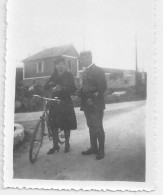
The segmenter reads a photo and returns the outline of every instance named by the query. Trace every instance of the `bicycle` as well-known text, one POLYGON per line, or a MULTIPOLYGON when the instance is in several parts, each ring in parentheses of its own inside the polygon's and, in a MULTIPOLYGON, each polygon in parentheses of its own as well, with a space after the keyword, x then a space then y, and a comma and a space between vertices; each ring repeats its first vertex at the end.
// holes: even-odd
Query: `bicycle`
MULTIPOLYGON (((37 157, 43 142, 43 139, 46 134, 45 133, 45 124, 47 127, 49 140, 52 140, 53 138, 52 131, 51 131, 48 119, 48 107, 47 109, 48 102, 52 101, 59 104, 62 101, 57 98, 51 99, 52 98, 47 98, 37 95, 33 95, 33 100, 34 98, 38 98, 42 100, 43 100, 43 111, 42 115, 41 115, 39 120, 36 124, 32 136, 30 144, 29 157, 30 162, 33 163, 34 163, 37 157)), ((64 132, 59 129, 58 132, 58 141, 61 145, 62 144, 66 141, 65 140, 64 132)))

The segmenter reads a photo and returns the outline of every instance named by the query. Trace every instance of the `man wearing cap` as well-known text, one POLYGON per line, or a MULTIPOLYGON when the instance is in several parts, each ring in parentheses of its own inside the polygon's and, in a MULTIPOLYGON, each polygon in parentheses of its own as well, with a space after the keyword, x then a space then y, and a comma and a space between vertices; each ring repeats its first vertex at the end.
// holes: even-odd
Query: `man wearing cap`
POLYGON ((90 64, 85 70, 83 74, 83 85, 80 91, 81 103, 81 110, 84 111, 84 112, 86 119, 88 128, 89 126, 90 142, 90 148, 87 150, 82 152, 83 155, 96 154, 96 159, 99 160, 103 158, 104 158, 105 154, 104 153, 104 149, 105 135, 102 122, 104 113, 105 105, 104 97, 104 93, 107 87, 105 75, 104 71, 99 67, 94 64, 90 64))

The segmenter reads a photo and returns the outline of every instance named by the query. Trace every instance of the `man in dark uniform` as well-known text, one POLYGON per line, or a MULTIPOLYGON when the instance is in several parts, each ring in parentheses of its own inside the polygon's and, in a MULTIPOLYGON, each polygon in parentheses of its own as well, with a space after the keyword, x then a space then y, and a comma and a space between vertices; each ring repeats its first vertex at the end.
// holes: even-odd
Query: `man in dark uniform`
POLYGON ((105 74, 103 70, 99 67, 94 64, 92 64, 86 68, 83 74, 83 86, 81 90, 80 89, 81 103, 81 110, 84 111, 87 123, 88 128, 89 126, 90 139, 90 143, 91 147, 87 150, 82 152, 83 155, 96 154, 97 154, 96 159, 99 160, 103 158, 104 158, 104 149, 105 135, 102 122, 103 118, 104 110, 105 108, 104 93, 107 87, 105 74), (98 139, 98 143, 97 145, 97 141, 98 139))

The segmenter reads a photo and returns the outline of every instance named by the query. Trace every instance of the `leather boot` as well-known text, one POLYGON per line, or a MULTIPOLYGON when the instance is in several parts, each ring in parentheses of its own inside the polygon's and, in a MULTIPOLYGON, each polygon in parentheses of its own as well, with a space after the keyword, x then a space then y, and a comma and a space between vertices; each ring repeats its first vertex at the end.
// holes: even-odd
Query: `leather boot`
POLYGON ((59 129, 55 130, 52 132, 53 136, 53 147, 46 153, 49 154, 54 154, 56 150, 57 151, 59 152, 60 146, 59 148, 58 141, 58 130, 59 129))
POLYGON ((99 148, 96 158, 98 160, 103 159, 105 155, 104 150, 105 136, 105 134, 102 130, 100 133, 99 131, 97 135, 99 144, 99 148))
POLYGON ((65 137, 65 148, 64 152, 67 153, 70 151, 70 145, 69 141, 70 137, 70 130, 66 130, 64 131, 65 137))
POLYGON ((84 155, 97 154, 98 150, 97 143, 97 138, 96 134, 95 134, 91 132, 90 133, 90 143, 91 147, 87 150, 82 152, 80 152, 84 155))

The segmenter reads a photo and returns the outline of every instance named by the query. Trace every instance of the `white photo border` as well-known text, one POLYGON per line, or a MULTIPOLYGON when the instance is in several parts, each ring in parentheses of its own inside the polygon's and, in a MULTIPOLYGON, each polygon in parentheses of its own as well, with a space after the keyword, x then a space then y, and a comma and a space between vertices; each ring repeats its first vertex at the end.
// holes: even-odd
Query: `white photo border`
MULTIPOLYGON (((10 44, 12 44, 12 40, 10 38, 10 30, 11 29, 7 28, 7 41, 6 64, 6 72, 5 95, 5 105, 4 122, 5 126, 4 131, 4 168, 3 166, 4 174, 4 188, 33 189, 46 189, 69 190, 101 190, 105 191, 108 190, 115 191, 119 190, 124 191, 151 191, 155 189, 155 185, 154 181, 156 176, 155 175, 155 151, 154 146, 156 129, 155 128, 155 95, 155 79, 156 75, 155 58, 153 63, 153 67, 149 67, 147 71, 148 78, 147 93, 148 95, 146 103, 146 165, 146 182, 137 182, 101 181, 77 181, 39 180, 17 179, 13 179, 13 141, 14 117, 15 83, 15 72, 16 68, 12 64, 13 55, 10 49, 10 44)), ((7 15, 7 23, 9 24, 11 19, 7 15)), ((8 13, 10 12, 10 8, 7 6, 8 13)))

